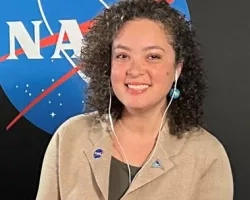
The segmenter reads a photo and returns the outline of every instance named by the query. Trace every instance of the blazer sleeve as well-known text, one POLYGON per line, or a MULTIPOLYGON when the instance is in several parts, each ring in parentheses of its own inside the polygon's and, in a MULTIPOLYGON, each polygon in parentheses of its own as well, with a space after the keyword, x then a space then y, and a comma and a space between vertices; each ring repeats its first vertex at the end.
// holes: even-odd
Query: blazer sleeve
POLYGON ((233 200, 233 195, 234 191, 233 186, 233 178, 230 163, 226 152, 224 148, 221 143, 217 142, 215 145, 211 146, 208 150, 206 162, 207 169, 205 173, 202 177, 197 185, 198 192, 197 190, 195 197, 196 195, 196 197, 192 199, 199 200, 233 200))
POLYGON ((62 126, 60 127, 53 136, 46 150, 45 155, 43 161, 40 178, 38 190, 36 198, 36 200, 60 200, 60 193, 58 173, 58 155, 59 139, 59 135, 63 130, 62 126))

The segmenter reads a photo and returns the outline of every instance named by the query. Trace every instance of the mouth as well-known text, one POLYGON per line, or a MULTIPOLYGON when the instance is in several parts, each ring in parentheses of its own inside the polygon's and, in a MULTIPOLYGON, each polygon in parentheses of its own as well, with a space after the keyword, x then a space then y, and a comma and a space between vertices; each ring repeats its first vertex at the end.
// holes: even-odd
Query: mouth
POLYGON ((127 86, 127 91, 132 94, 140 94, 146 92, 147 90, 150 86, 151 85, 145 84, 125 84, 126 88, 127 86))
POLYGON ((137 90, 141 90, 149 88, 149 85, 145 84, 126 84, 127 87, 131 89, 137 90))

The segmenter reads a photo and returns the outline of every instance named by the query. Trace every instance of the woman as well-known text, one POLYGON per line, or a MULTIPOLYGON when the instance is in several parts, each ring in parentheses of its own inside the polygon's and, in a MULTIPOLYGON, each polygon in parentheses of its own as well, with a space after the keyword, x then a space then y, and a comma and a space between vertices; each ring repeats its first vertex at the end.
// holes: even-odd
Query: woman
POLYGON ((82 65, 85 73, 91 80, 88 88, 87 109, 92 112, 71 118, 62 125, 54 135, 48 147, 44 160, 38 193, 36 200, 74 200, 78 199, 99 200, 135 200, 233 200, 233 184, 230 164, 226 153, 221 143, 213 136, 202 128, 203 124, 203 103, 206 87, 203 65, 198 45, 193 28, 189 22, 165 1, 141 0, 131 0, 119 2, 96 17, 92 26, 85 38, 81 54, 82 65))

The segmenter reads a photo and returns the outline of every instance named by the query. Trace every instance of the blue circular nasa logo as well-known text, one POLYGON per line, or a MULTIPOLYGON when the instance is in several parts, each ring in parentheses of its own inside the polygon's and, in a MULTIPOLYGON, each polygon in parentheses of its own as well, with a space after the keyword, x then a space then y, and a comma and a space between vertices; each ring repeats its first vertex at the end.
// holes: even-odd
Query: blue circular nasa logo
MULTIPOLYGON (((84 112, 84 104, 85 98, 84 91, 87 87, 88 83, 88 78, 81 72, 77 66, 76 58, 79 57, 83 36, 86 32, 91 19, 106 7, 110 6, 119 0, 91 0, 87 1, 77 0, 63 2, 58 0, 47 1, 39 0, 27 0, 23 1, 15 0, 10 0, 5 2, 1 8, 0 25, 1 34, 0 41, 0 84, 10 101, 19 112, 19 113, 7 127, 8 130, 23 116, 39 128, 50 134, 54 133, 58 126, 70 117, 84 112), (8 12, 13 9, 13 5, 15 5, 15 12, 8 12)), ((190 18, 188 6, 186 0, 169 0, 172 6, 184 14, 188 19, 190 18)))
POLYGON ((103 154, 103 150, 101 149, 97 149, 94 153, 94 155, 93 155, 95 159, 101 158, 102 154, 103 154))

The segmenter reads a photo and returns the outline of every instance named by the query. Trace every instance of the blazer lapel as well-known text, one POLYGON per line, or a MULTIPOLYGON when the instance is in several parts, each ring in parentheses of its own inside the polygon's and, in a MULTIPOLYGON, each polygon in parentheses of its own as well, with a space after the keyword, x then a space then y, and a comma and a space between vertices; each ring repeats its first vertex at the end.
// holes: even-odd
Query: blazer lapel
POLYGON ((155 152, 153 156, 141 169, 135 177, 129 189, 128 189, 127 193, 129 193, 141 187, 154 180, 162 175, 166 173, 172 168, 174 167, 174 163, 169 159, 168 155, 166 155, 165 151, 160 147, 160 143, 156 148, 155 152))
POLYGON ((137 189, 143 186, 168 172, 168 171, 174 167, 175 167, 175 164, 171 161, 171 157, 178 154, 184 143, 185 139, 186 138, 178 139, 174 136, 170 136, 167 125, 166 124, 161 132, 161 133, 158 144, 156 147, 155 151, 152 157, 150 154, 151 159, 147 162, 145 164, 138 173, 135 177, 130 187, 125 195, 132 192, 137 189))
POLYGON ((109 174, 111 158, 112 142, 109 132, 108 133, 107 128, 103 123, 95 125, 91 128, 90 139, 92 141, 93 145, 89 148, 84 150, 84 152, 88 160, 91 167, 97 184, 104 197, 104 199, 108 199, 109 174))

